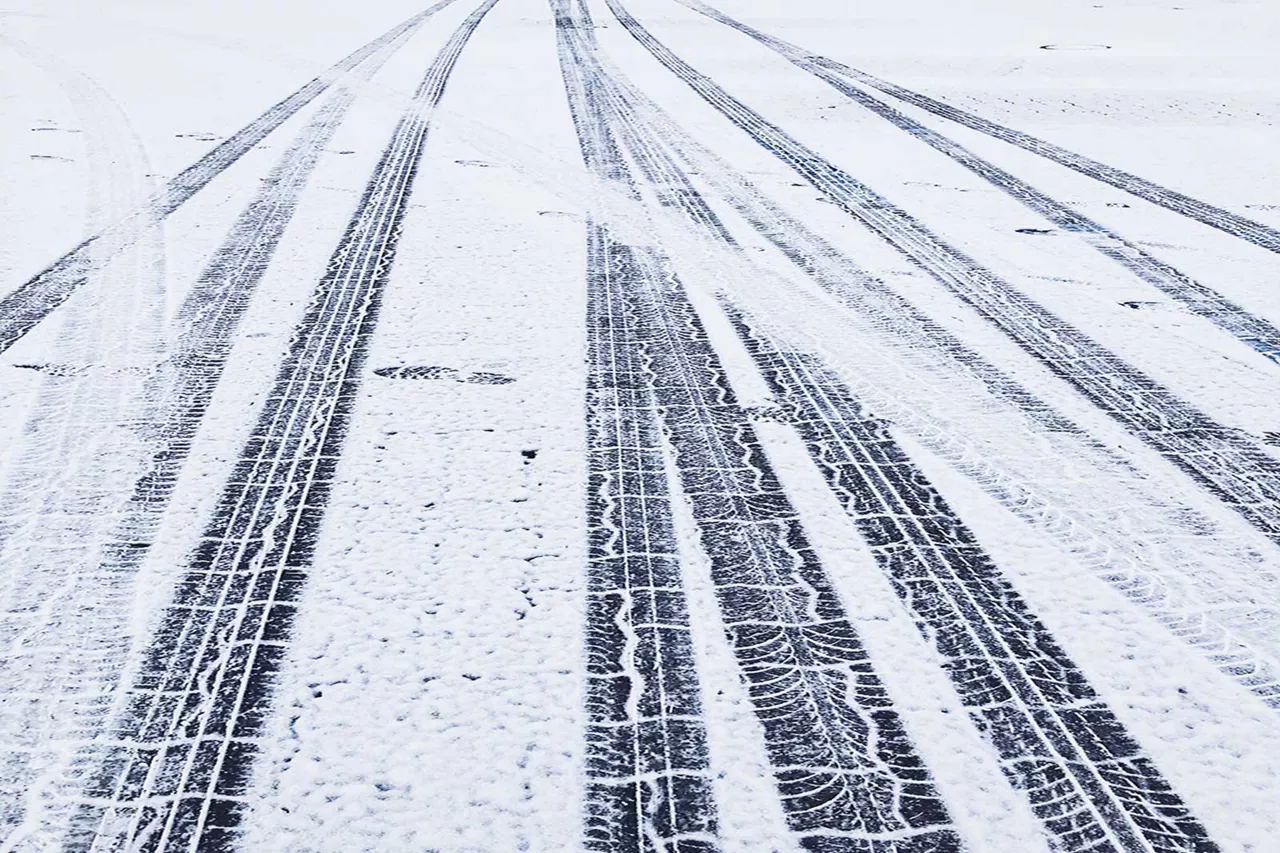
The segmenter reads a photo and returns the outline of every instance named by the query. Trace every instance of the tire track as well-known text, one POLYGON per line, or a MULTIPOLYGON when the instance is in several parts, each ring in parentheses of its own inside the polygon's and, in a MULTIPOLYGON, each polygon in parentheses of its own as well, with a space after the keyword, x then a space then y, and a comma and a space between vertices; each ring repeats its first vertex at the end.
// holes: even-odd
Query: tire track
POLYGON ((711 566, 712 580, 726 630, 765 737, 765 744, 789 824, 805 849, 821 851, 944 851, 961 849, 960 840, 935 789, 801 525, 731 389, 719 361, 678 280, 659 259, 628 246, 635 264, 620 285, 632 292, 659 384, 654 389, 680 477, 711 566))
MULTIPOLYGON (((834 376, 820 369, 811 357, 778 349, 748 325, 742 313, 723 300, 737 331, 777 399, 783 403, 817 465, 859 529, 925 637, 946 661, 947 671, 975 723, 998 751, 1012 786, 1025 792, 1057 849, 1128 851, 1217 850, 1216 846, 1073 663, 1005 579, 963 523, 894 441, 883 423, 869 417, 834 376)), ((672 159, 648 139, 629 106, 624 86, 606 79, 601 71, 597 87, 611 89, 613 115, 625 145, 662 204, 680 209, 691 224, 732 247, 735 241, 672 159)))
POLYGON ((887 425, 869 414, 842 383, 813 357, 778 345, 750 326, 745 315, 729 309, 740 336, 828 482, 928 642, 934 646, 971 717, 999 753, 1011 784, 1026 794, 1057 849, 1068 851, 1214 851, 1219 850, 1144 752, 1004 576, 953 509, 895 441, 887 425))
POLYGON ((928 112, 1036 154, 1084 175, 1115 187, 1157 205, 1271 251, 1280 253, 1280 231, 1260 223, 1016 130, 1001 125, 938 100, 805 50, 775 37, 761 33, 696 0, 677 0, 692 9, 729 25, 763 42, 792 61, 803 60, 806 65, 859 82, 928 112))
POLYGON ((102 769, 89 784, 72 849, 229 850, 245 812, 252 765, 270 706, 272 685, 281 666, 358 389, 359 378, 395 253, 432 115, 462 48, 496 0, 487 0, 464 21, 431 64, 390 141, 294 335, 274 387, 150 646, 142 654, 142 666, 122 700, 113 735, 90 753, 102 769))
MULTIPOLYGON (((762 451, 684 290, 658 251, 620 242, 606 226, 593 225, 591 239, 604 245, 608 274, 601 278, 636 321, 626 348, 644 352, 649 391, 654 395, 679 476, 711 565, 712 579, 727 634, 760 724, 789 825, 805 849, 817 851, 957 851, 962 846, 932 783, 804 533, 797 516, 762 451)), ((603 180, 622 185, 634 197, 634 183, 627 164, 620 156, 607 157, 594 136, 603 136, 610 152, 618 151, 612 118, 601 102, 594 74, 592 23, 584 7, 553 0, 567 87, 576 114, 593 116, 582 143, 586 165, 603 180)))
MULTIPOLYGON (((615 244, 604 227, 589 222, 587 259, 588 331, 588 488, 587 721, 585 812, 585 849, 602 853, 711 853, 719 849, 709 754, 672 509, 666 454, 653 391, 652 359, 636 331, 635 311, 622 289, 632 265, 625 248, 615 244)), ((591 84, 578 61, 575 39, 569 34, 576 25, 563 3, 553 2, 559 57, 570 109, 587 167, 614 180, 632 195, 616 145, 588 93, 591 84)))
POLYGON ((105 262, 132 243, 137 221, 159 221, 170 214, 283 123, 370 57, 398 45, 416 31, 432 14, 455 0, 441 0, 435 5, 415 15, 352 53, 261 114, 247 125, 226 138, 200 159, 173 178, 139 210, 90 237, 0 300, 0 352, 4 352, 71 296, 95 265, 105 262))
MULTIPOLYGON (((54 339, 52 358, 62 368, 45 372, 0 493, 0 852, 51 844, 67 811, 51 809, 52 792, 71 737, 92 728, 110 701, 110 675, 126 649, 127 603, 113 590, 102 590, 91 570, 111 520, 106 505, 128 491, 133 465, 147 453, 136 424, 136 403, 147 372, 162 353, 165 292, 163 235, 158 222, 135 218, 127 249, 91 269, 83 295, 70 308, 54 339)), ((0 37, 55 82, 71 102, 83 133, 88 177, 86 231, 92 232, 120 219, 154 191, 146 154, 125 114, 106 91, 78 70, 37 47, 0 37)))
POLYGON ((675 55, 637 22, 617 0, 606 0, 618 20, 651 54, 721 113, 845 210, 988 320, 1039 362, 1276 542, 1280 542, 1280 464, 1248 436, 1216 422, 1021 293, 1017 289, 942 240, 915 219, 758 115, 675 55))
MULTIPOLYGON (((891 366, 878 359, 863 368, 873 373, 899 372, 906 363, 933 374, 941 360, 952 360, 1056 441, 1048 453, 1035 456, 1032 481, 990 456, 996 446, 1002 458, 1010 453, 1009 439, 985 449, 962 440, 957 424, 924 416, 900 403, 901 384, 862 385, 859 396, 875 400, 877 410, 892 412, 892 418, 1027 523, 1051 537, 1090 566, 1095 573, 1208 658, 1220 670, 1272 707, 1280 708, 1280 671, 1273 657, 1256 651, 1257 638, 1240 636, 1240 623, 1256 627, 1274 621, 1263 605, 1224 622, 1224 604, 1254 598, 1252 587, 1233 595, 1210 589, 1207 599, 1187 589, 1191 585, 1178 566, 1195 566, 1196 583, 1214 566, 1255 564, 1254 556, 1238 549, 1194 555, 1177 543, 1189 537, 1204 544, 1217 526, 1188 507, 1158 503, 1113 480, 1135 473, 1111 451, 962 344, 797 221, 688 136, 675 123, 613 72, 608 74, 609 85, 636 115, 634 139, 651 129, 689 169, 723 196, 755 230, 781 250, 792 262, 853 311, 895 335, 891 366), (1107 511, 1097 511, 1092 483, 1104 476, 1123 488, 1132 519, 1122 537, 1115 535, 1107 511), (1067 487, 1045 478, 1079 462, 1081 451, 1096 459, 1083 479, 1090 483, 1086 505, 1067 487), (887 398, 882 387, 895 388, 887 398)), ((679 170, 656 155, 636 159, 651 164, 647 173, 659 200, 717 241, 724 239, 721 227, 705 228, 712 217, 679 170)), ((761 272, 747 264, 733 275, 736 281, 761 272)), ((733 252, 714 259, 719 267, 742 253, 730 244, 733 252)), ((655 142, 630 142, 637 151, 658 147, 655 142)), ((939 387, 951 387, 955 382, 939 377, 939 387)))
MULTIPOLYGON (((99 483, 97 501, 85 500, 94 465, 71 463, 86 442, 95 454, 99 443, 83 423, 61 431, 61 443, 36 455, 0 504, 21 508, 4 514, 8 522, 0 527, 0 554, 15 571, 8 584, 30 605, 10 603, 6 611, 23 614, 15 636, 7 628, 13 617, 0 618, 11 654, 41 661, 5 675, 3 692, 24 696, 22 719, 6 719, 3 729, 39 749, 65 752, 67 745, 92 740, 128 648, 136 572, 148 553, 230 352, 239 321, 266 271, 316 163, 361 88, 404 41, 360 65, 355 79, 339 84, 274 167, 197 280, 178 312, 176 342, 168 357, 150 369, 137 395, 121 394, 111 415, 100 405, 61 400, 58 408, 88 414, 88 421, 127 429, 139 446, 139 468, 126 470, 123 483, 99 483), (61 518, 70 506, 81 519, 92 519, 94 531, 49 530, 49 517, 61 518), (78 619, 71 637, 57 612, 92 612, 93 627, 78 619), (99 685, 99 699, 88 702, 83 684, 99 685), (32 552, 50 541, 56 549, 32 552), (132 488, 132 494, 120 504, 120 495, 132 488), (73 470, 74 481, 61 482, 73 470)), ((14 842, 32 832, 55 833, 60 822, 49 801, 74 786, 62 761, 50 760, 34 779, 31 749, 18 750, 2 776, 5 789, 24 793, 26 805, 7 811, 5 823, 16 827, 5 841, 14 842)), ((75 378, 95 391, 109 378, 97 371, 75 378)), ((113 447, 114 473, 125 456, 123 447, 113 447)), ((66 380, 53 376, 48 381, 61 386, 66 380)))
MULTIPOLYGON (((1008 510, 1088 565, 1093 572, 1269 706, 1280 709, 1280 670, 1272 641, 1276 619, 1269 594, 1256 585, 1270 571, 1248 547, 1220 545, 1230 535, 1194 509, 1162 499, 1142 473, 939 329, 911 306, 793 218, 685 133, 651 102, 596 56, 597 88, 611 99, 619 129, 660 204, 677 212, 682 221, 723 248, 706 262, 732 289, 768 272, 750 264, 673 159, 677 158, 730 203, 745 220, 832 295, 874 324, 853 330, 853 339, 887 328, 898 340, 890 339, 891 353, 841 353, 858 368, 858 395, 964 474, 1008 510), (952 374, 939 371, 939 362, 953 360, 996 396, 1015 407, 1028 421, 1017 434, 990 435, 1001 423, 984 414, 976 424, 932 413, 956 384, 952 374), (1117 532, 1112 507, 1098 504, 1096 486, 1102 479, 1108 482, 1115 507, 1124 507, 1129 521, 1117 532), (903 392, 918 381, 917 372, 934 378, 924 405, 904 403, 903 392), (1265 572, 1228 583, 1219 570, 1227 565, 1265 572), (977 444, 964 436, 975 430, 983 437, 977 444), (1018 449, 1031 455, 1018 467, 1018 449)), ((814 339, 811 316, 795 321, 818 350, 833 337, 850 338, 850 331, 839 325, 814 339)), ((788 288, 785 280, 770 280, 766 287, 788 288)), ((688 250, 702 252, 707 246, 695 243, 688 250)))
POLYGON ((587 765, 585 849, 605 853, 624 851, 712 852, 719 849, 709 756, 667 479, 663 446, 643 343, 637 344, 633 311, 610 281, 627 263, 598 226, 589 230, 588 269, 590 367, 588 376, 589 536, 587 643, 587 765))
POLYGON ((697 0, 677 0, 683 5, 758 41, 803 70, 809 72, 855 102, 943 154, 1068 233, 1079 235, 1089 246, 1124 267, 1138 277, 1275 362, 1280 363, 1280 329, 1156 257, 1121 236, 979 156, 954 141, 903 114, 847 81, 846 77, 831 70, 826 64, 792 45, 773 38, 738 21, 697 0))

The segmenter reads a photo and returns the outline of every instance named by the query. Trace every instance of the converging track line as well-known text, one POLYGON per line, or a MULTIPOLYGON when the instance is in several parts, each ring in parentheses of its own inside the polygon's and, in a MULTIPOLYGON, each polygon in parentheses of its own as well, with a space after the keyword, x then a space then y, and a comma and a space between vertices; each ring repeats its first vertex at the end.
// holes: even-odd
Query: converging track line
POLYGON ((760 32, 696 0, 676 1, 752 38, 833 87, 838 92, 955 161, 1066 232, 1078 235, 1090 246, 1199 315, 1207 319, 1273 361, 1280 364, 1280 329, 1154 256, 1137 245, 944 136, 901 113, 847 81, 846 76, 832 71, 825 59, 812 56, 794 46, 760 32))
POLYGON ((134 238, 130 220, 163 219, 179 207, 274 130, 342 78, 351 73, 372 56, 397 48, 432 15, 456 0, 442 0, 361 47, 307 83, 221 142, 199 160, 175 176, 140 210, 124 221, 90 237, 0 300, 0 352, 4 352, 68 299, 85 282, 93 258, 89 250, 93 245, 98 259, 107 259, 122 251, 134 238))
MULTIPOLYGON (((747 323, 746 316, 724 298, 723 304, 745 346, 809 449, 810 455, 847 511, 926 639, 935 646, 960 697, 1002 759, 1002 767, 1015 788, 1024 792, 1057 848, 1076 851, 1217 850, 1203 829, 1065 653, 1017 594, 959 518, 896 443, 883 424, 866 415, 847 390, 811 356, 780 349, 747 323)), ((738 246, 692 183, 637 115, 630 91, 595 62, 592 86, 626 150, 662 205, 679 210, 689 225, 734 250, 738 246)))
MULTIPOLYGON (((604 240, 609 274, 604 280, 635 322, 627 346, 645 354, 645 379, 656 402, 677 471, 709 562, 722 619, 760 725, 788 824, 806 850, 909 853, 960 850, 962 846, 931 780, 821 566, 732 389, 697 315, 664 257, 652 248, 629 246, 603 227, 591 240, 604 240)), ((634 199, 635 189, 628 163, 617 154, 616 120, 603 105, 595 73, 590 19, 582 5, 553 0, 569 96, 586 134, 580 138, 587 167, 634 199)))
POLYGON ((1280 254, 1280 231, 1260 223, 1019 131, 1004 126, 943 102, 822 56, 816 55, 773 36, 769 36, 732 19, 699 0, 675 0, 758 39, 794 62, 803 61, 807 70, 811 67, 847 77, 933 114, 1036 154, 1077 172, 1233 236, 1280 254))
MULTIPOLYGON (((586 789, 584 793, 585 848, 600 853, 713 853, 719 849, 709 754, 667 474, 667 458, 653 390, 652 358, 636 333, 637 318, 621 287, 630 266, 624 248, 616 245, 602 225, 587 224, 588 435, 587 698, 586 789)), ((620 166, 622 157, 586 93, 590 84, 576 60, 562 9, 556 8, 557 46, 570 109, 585 161, 599 173, 620 166)))
POLYGON ((1280 463, 1247 435, 1218 423, 1029 298, 987 268, 945 242, 904 211, 775 126, 683 61, 657 40, 616 0, 605 0, 617 19, 656 59, 769 152, 787 164, 836 204, 988 320, 1030 355, 1273 540, 1280 543, 1280 463))
POLYGON ((404 217, 434 111, 462 49, 495 0, 487 0, 463 22, 431 64, 381 158, 298 327, 275 384, 158 630, 127 693, 111 739, 99 749, 102 773, 90 783, 73 849, 222 850, 233 846, 244 810, 249 776, 270 707, 272 684, 281 668, 358 389, 360 373, 399 242, 404 217))
MULTIPOLYGON (((597 90, 608 95, 618 120, 616 126, 660 204, 678 212, 695 230, 704 232, 736 256, 742 252, 684 174, 695 173, 736 210, 751 227, 859 317, 870 318, 876 327, 891 330, 897 339, 893 358, 933 366, 948 359, 981 382, 988 392, 1015 407, 1040 433, 1071 435, 1078 448, 1110 458, 1111 452, 1058 412, 976 354, 882 283, 874 280, 837 249, 813 233, 693 139, 600 58, 596 63, 597 90)), ((1100 528, 1074 508, 1055 501, 1032 483, 1009 481, 1010 471, 997 468, 951 430, 894 407, 894 418, 912 423, 913 434, 970 477, 1010 511, 1091 565, 1094 571, 1136 605, 1147 610, 1181 640, 1197 648, 1217 668, 1273 707, 1280 708, 1280 690, 1275 663, 1221 619, 1217 605, 1187 600, 1150 562, 1151 549, 1168 550, 1171 537, 1185 536, 1193 511, 1175 506, 1144 504, 1143 515, 1177 512, 1180 520, 1140 532, 1131 526, 1122 533, 1100 528)), ((1244 559, 1238 552, 1216 558, 1225 561, 1244 559)), ((1053 468, 1063 469, 1066 460, 1052 459, 1053 468)), ((751 275, 749 265, 736 275, 751 275)), ((1203 518, 1195 529, 1206 530, 1203 518)))

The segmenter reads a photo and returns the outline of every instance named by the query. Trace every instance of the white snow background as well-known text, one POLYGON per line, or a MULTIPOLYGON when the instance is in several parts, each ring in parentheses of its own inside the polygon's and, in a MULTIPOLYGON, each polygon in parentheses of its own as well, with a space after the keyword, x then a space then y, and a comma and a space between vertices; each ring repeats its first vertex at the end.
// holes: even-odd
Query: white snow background
MULTIPOLYGON (((587 597, 586 222, 603 220, 633 243, 663 246, 697 306, 745 407, 774 405, 715 298, 726 291, 781 337, 831 363, 913 457, 1222 851, 1280 851, 1280 714, 1111 581, 1117 566, 1137 567, 1169 584, 1171 611, 1208 614, 1264 658, 1280 660, 1280 546, 1106 415, 716 112, 632 39, 601 0, 589 3, 601 54, 684 130, 830 244, 1087 432, 1048 441, 1009 405, 986 399, 971 376, 872 317, 841 307, 717 196, 710 176, 693 176, 743 250, 716 247, 655 206, 620 197, 583 167, 546 0, 498 0, 463 50, 434 115, 336 476, 253 773, 237 847, 245 851, 563 851, 584 849, 587 597), (993 481, 1044 501, 1022 513, 994 497, 993 481), (438 367, 430 380, 376 376, 375 368, 438 367)), ((163 221, 142 220, 128 248, 102 261, 76 295, 0 356, 0 784, 0 851, 72 850, 78 749, 109 734, 112 702, 133 675, 272 385, 292 332, 425 68, 478 2, 458 0, 433 16, 366 82, 322 155, 234 338, 234 346, 146 561, 128 578, 94 573, 106 522, 127 498, 144 455, 145 378, 173 344, 177 310, 234 220, 327 95, 295 114, 163 221)), ((1280 229, 1280 5, 1260 0, 898 0, 715 0, 715 7, 778 38, 1280 229)), ((127 217, 204 152, 325 68, 426 6, 407 0, 184 0, 8 0, 0 10, 0 297, 82 241, 127 217)), ((1280 461, 1280 365, 760 44, 672 0, 628 0, 626 7, 682 59, 1097 342, 1280 461)), ((978 853, 1056 849, 992 746, 973 725, 944 668, 788 424, 763 417, 756 430, 967 849, 978 853)), ((1271 322, 1280 325, 1280 256, 911 105, 893 105, 1271 322)), ((777 795, 762 733, 728 644, 692 513, 675 508, 723 851, 801 850, 777 795)))

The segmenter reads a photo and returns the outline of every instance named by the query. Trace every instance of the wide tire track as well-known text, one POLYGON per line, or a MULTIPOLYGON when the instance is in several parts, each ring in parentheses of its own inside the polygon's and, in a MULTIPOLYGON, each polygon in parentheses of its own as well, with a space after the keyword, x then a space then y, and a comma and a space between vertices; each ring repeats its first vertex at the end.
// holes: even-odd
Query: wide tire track
POLYGON ((992 323, 1049 370, 1224 502, 1274 541, 1280 542, 1280 464, 1246 434, 1219 424, 1030 299, 1008 283, 929 231, 924 225, 757 114, 679 58, 641 26, 617 0, 605 0, 619 21, 651 54, 726 117, 837 204, 992 323))
POLYGON ((358 389, 359 377, 400 236, 404 215, 427 136, 430 118, 466 41, 497 0, 486 0, 458 29, 432 63, 382 157, 294 335, 290 351, 209 524, 126 697, 111 740, 100 749, 103 772, 87 787, 81 834, 71 843, 74 849, 210 850, 230 848, 244 813, 251 770, 270 705, 272 685, 284 659, 294 619, 358 389))
POLYGON ((588 392, 589 536, 587 647, 587 736, 586 849, 603 853, 623 851, 701 852, 719 850, 709 757, 665 465, 665 455, 646 352, 636 342, 633 311, 609 281, 618 273, 618 253, 600 227, 590 226, 588 254, 589 342, 590 363, 588 392))
POLYGON ((901 113, 857 87, 818 59, 794 46, 764 34, 696 0, 678 0, 685 5, 762 43, 800 68, 816 76, 847 97, 955 161, 1066 232, 1077 234, 1090 246, 1199 315, 1207 319, 1273 361, 1280 363, 1280 329, 1149 253, 1142 248, 972 152, 952 140, 901 113))
MULTIPOLYGON (((924 362, 932 368, 937 357, 952 359, 993 394, 1013 406, 1040 430, 1072 436, 1085 449, 1111 459, 1110 449, 1093 440, 1077 426, 963 345, 890 289, 866 275, 857 265, 793 218, 684 133, 674 122, 613 72, 606 71, 601 58, 597 72, 598 89, 609 92, 619 118, 617 126, 660 203, 679 212, 692 225, 737 252, 737 246, 682 171, 648 134, 658 135, 670 151, 726 199, 754 229, 781 250, 797 266, 854 311, 899 335, 902 345, 894 349, 895 362, 924 362)), ((1153 550, 1177 549, 1172 540, 1187 536, 1192 522, 1199 536, 1209 535, 1210 523, 1186 507, 1145 505, 1142 518, 1175 512, 1179 523, 1140 532, 1130 527, 1118 538, 1079 514, 1076 508, 1011 477, 949 430, 908 411, 891 406, 895 423, 910 424, 917 438, 966 474, 1015 515, 1051 536, 1139 607, 1146 609, 1181 640, 1200 650, 1212 664, 1272 707, 1280 708, 1280 675, 1273 659, 1261 654, 1219 618, 1220 605, 1189 600, 1147 563, 1153 550)), ((1212 558, 1219 562, 1243 562, 1240 554, 1222 553, 1212 558)), ((1062 465, 1055 455, 1041 459, 1042 465, 1062 465)))
POLYGON ((102 263, 128 246, 136 237, 134 220, 161 220, 170 214, 278 127, 321 94, 372 56, 399 46, 433 14, 456 0, 441 0, 433 6, 417 14, 361 47, 266 111, 217 145, 199 160, 175 176, 145 206, 122 222, 90 237, 0 300, 0 352, 4 352, 68 299, 84 282, 93 265, 102 263))
POLYGON ((760 444, 679 281, 660 259, 631 246, 623 257, 633 263, 622 283, 634 299, 658 384, 654 389, 681 479, 708 558, 722 619, 765 736, 765 743, 790 826, 807 850, 945 851, 961 848, 929 773, 914 748, 760 444))
MULTIPOLYGON (((865 415, 844 386, 805 356, 776 348, 747 325, 743 313, 725 304, 736 329, 776 397, 783 403, 820 469, 851 516, 927 640, 935 645, 964 704, 997 751, 1013 786, 1024 792, 1059 850, 1217 850, 1165 780, 1003 576, 961 521, 879 422, 865 415)), ((607 80, 601 70, 598 86, 611 89, 620 136, 661 203, 680 210, 694 227, 733 247, 735 242, 682 171, 661 148, 648 142, 620 84, 607 80)))
POLYGON ((833 373, 823 369, 814 357, 781 347, 750 326, 744 314, 730 309, 740 336, 828 482, 921 631, 942 658, 947 672, 975 723, 999 753, 1012 786, 1026 793, 1057 849, 1073 851, 1213 851, 1218 849, 1153 764, 997 567, 966 525, 896 442, 886 424, 868 414, 833 373))
POLYGON ((1280 253, 1280 231, 1260 223, 1016 130, 1004 126, 943 102, 822 56, 817 55, 777 38, 762 33, 736 21, 698 0, 677 0, 690 8, 729 25, 769 45, 792 61, 803 60, 806 64, 859 82, 928 112, 1036 154, 1089 177, 1108 184, 1152 203, 1274 252, 1280 253))
MULTIPOLYGON (((607 228, 595 226, 609 258, 608 283, 636 321, 628 346, 645 354, 646 373, 709 564, 722 619, 760 725, 788 823, 805 849, 819 851, 946 851, 962 847, 947 812, 808 541, 797 516, 763 453, 682 286, 657 251, 620 242, 607 228)), ((588 73, 565 74, 578 113, 593 115, 593 133, 610 140, 608 151, 618 151, 612 118, 600 100, 594 75, 592 24, 584 9, 553 1, 565 61, 588 73)), ((584 156, 590 169, 635 197, 634 183, 625 160, 600 156, 600 145, 584 136, 584 156)))
MULTIPOLYGON (((627 268, 624 251, 613 244, 604 227, 589 222, 587 235, 588 357, 588 460, 587 749, 585 802, 585 849, 607 853, 711 853, 719 849, 709 754, 671 502, 666 453, 654 396, 651 357, 637 340, 635 311, 618 285, 627 268)), ((598 174, 607 174, 632 195, 620 154, 600 112, 588 93, 592 85, 576 55, 573 18, 559 4, 555 6, 557 47, 570 110, 586 165, 598 174)))

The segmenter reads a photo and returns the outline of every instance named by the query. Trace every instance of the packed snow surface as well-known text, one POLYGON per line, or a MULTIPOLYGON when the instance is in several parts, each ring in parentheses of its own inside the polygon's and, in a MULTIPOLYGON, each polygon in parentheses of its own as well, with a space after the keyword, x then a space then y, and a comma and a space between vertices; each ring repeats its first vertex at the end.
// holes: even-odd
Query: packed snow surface
POLYGON ((1280 6, 1260 0, 902 0, 894 3, 824 0, 191 0, 11 0, 0 22, 0 851, 812 853, 1280 851, 1280 115, 1280 6))

